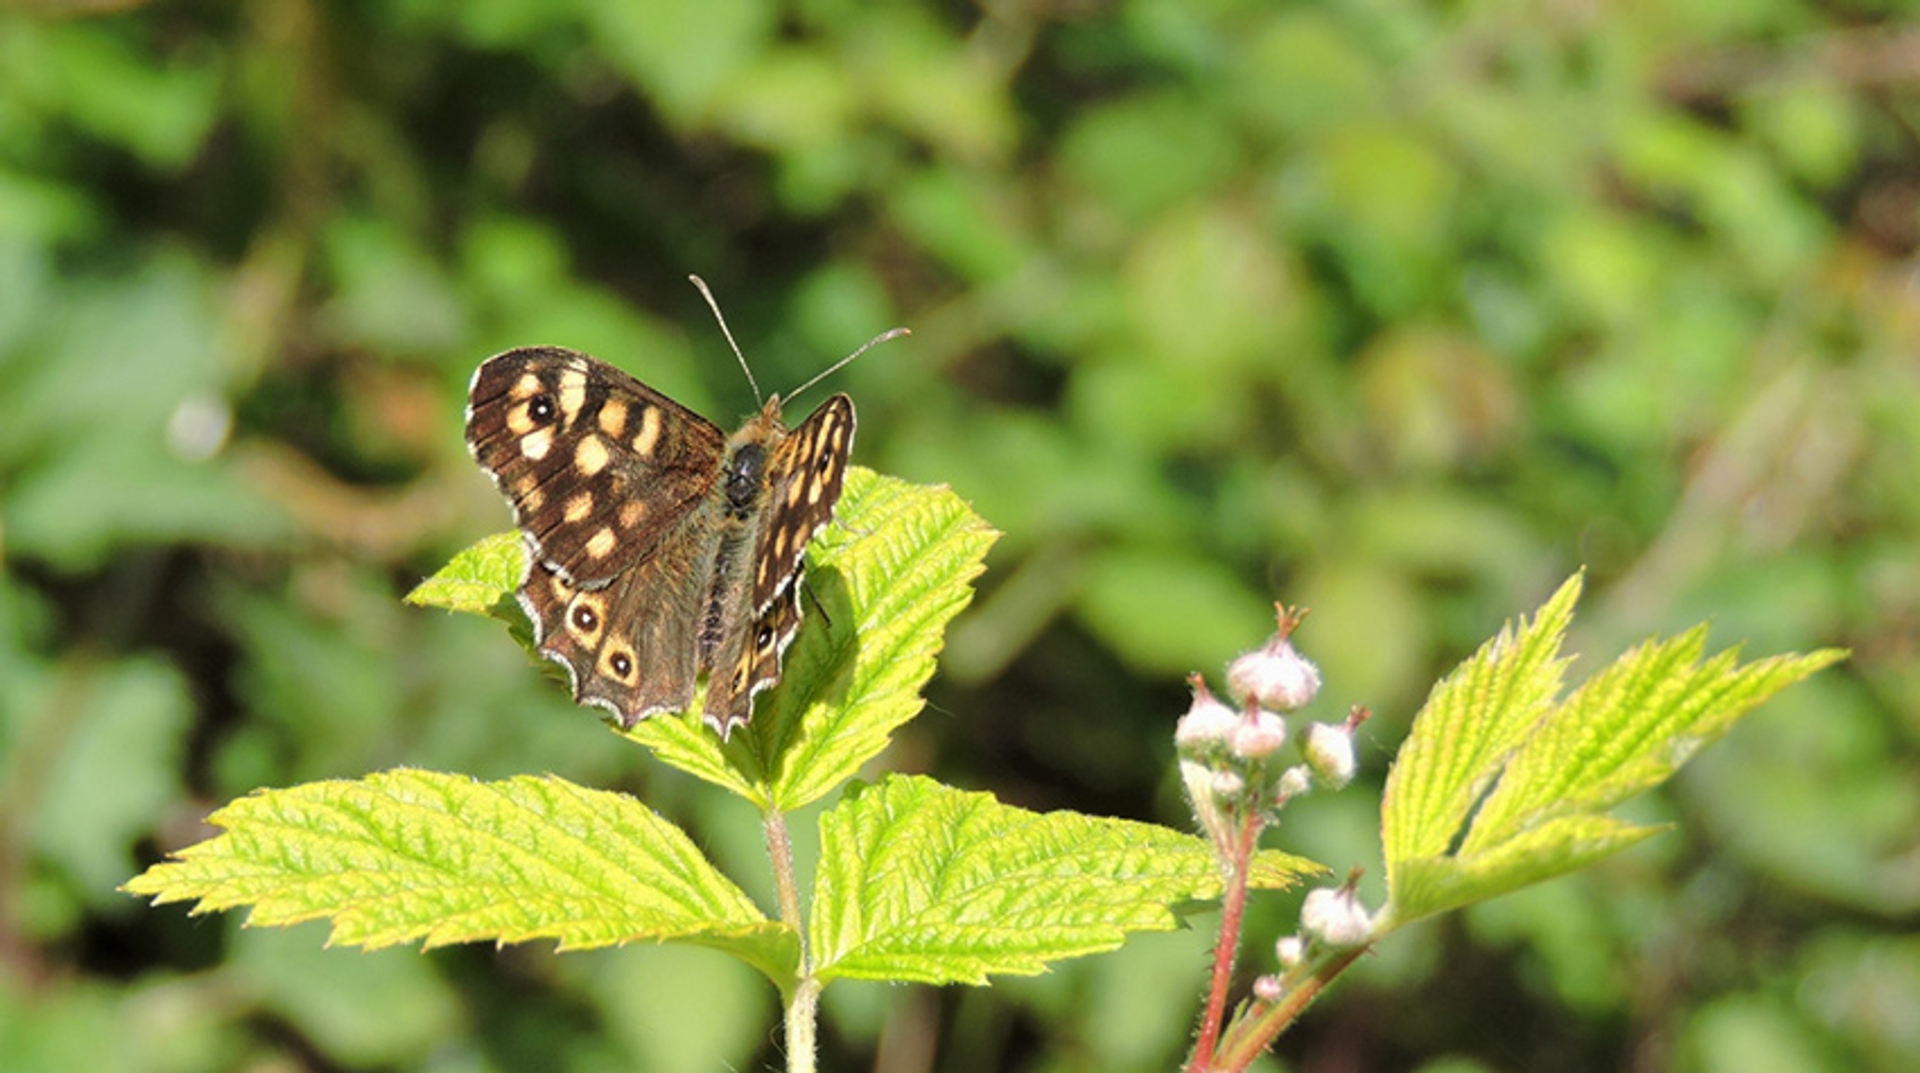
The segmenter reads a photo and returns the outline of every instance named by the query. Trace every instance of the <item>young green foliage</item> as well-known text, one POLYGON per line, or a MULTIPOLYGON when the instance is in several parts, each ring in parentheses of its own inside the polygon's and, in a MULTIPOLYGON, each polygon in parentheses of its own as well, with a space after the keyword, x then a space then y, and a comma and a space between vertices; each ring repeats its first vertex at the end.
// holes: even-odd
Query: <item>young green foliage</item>
MULTIPOLYGON (((1130 931, 1172 929, 1179 921, 1172 907, 1182 901, 1218 898, 1222 884, 1219 863, 1207 841, 1160 826, 1068 812, 1035 813, 1001 804, 988 794, 963 792, 922 777, 891 776, 874 785, 856 785, 821 821, 821 854, 811 921, 816 975, 823 980, 838 978, 984 984, 991 973, 1036 974, 1051 961, 1114 949, 1130 931)), ((1256 857, 1249 881, 1260 888, 1287 888, 1320 866, 1270 851, 1256 857)))
MULTIPOLYGON (((818 985, 838 977, 984 984, 992 973, 1039 973, 1050 961, 1112 949, 1131 931, 1171 929, 1181 906, 1220 895, 1220 868, 1206 840, 1152 825, 1066 813, 1034 814, 915 777, 856 788, 821 817, 821 859, 812 912, 814 972, 801 963, 800 916, 770 920, 704 858, 684 833, 629 797, 584 789, 551 777, 482 784, 461 777, 406 770, 254 794, 212 816, 225 833, 149 870, 126 887, 161 902, 197 900, 196 913, 249 905, 253 925, 331 919, 333 942, 367 946, 552 938, 567 950, 647 939, 690 942, 727 951, 754 965, 790 997, 807 974, 818 985)), ((789 650, 782 682, 765 696, 755 720, 725 745, 695 717, 655 717, 627 734, 667 762, 746 797, 771 817, 816 800, 851 778, 918 709, 948 622, 964 605, 994 532, 948 490, 918 487, 855 468, 848 476, 836 523, 810 544, 808 579, 818 605, 789 650)), ((480 541, 411 593, 410 602, 500 617, 531 647, 514 595, 523 567, 520 539, 511 532, 480 541)), ((1283 888, 1318 866, 1283 854, 1265 853, 1250 871, 1255 886, 1283 888)))
MULTIPOLYGON (((917 714, 923 702, 918 693, 933 671, 947 622, 966 606, 986 551, 998 535, 948 489, 919 487, 856 466, 848 472, 835 523, 808 545, 808 616, 785 658, 781 685, 762 700, 755 720, 723 744, 693 716, 650 718, 626 733, 665 762, 747 798, 763 810, 791 811, 822 797, 884 748, 893 730, 917 714)), ((406 597, 415 604, 493 615, 510 623, 531 654, 531 634, 512 597, 524 567, 517 534, 504 532, 471 546, 406 597)))
POLYGON ((1558 653, 1582 585, 1578 575, 1566 582, 1531 619, 1508 627, 1433 689, 1390 773, 1382 808, 1389 898, 1381 930, 1579 869, 1659 831, 1607 816, 1605 810, 1669 778, 1699 747, 1720 737, 1738 718, 1783 688, 1844 657, 1835 649, 1739 664, 1734 650, 1704 660, 1705 627, 1640 645, 1600 672, 1563 701, 1558 698, 1566 661, 1558 653))
POLYGON ((288 925, 325 917, 333 922, 329 943, 378 948, 420 939, 429 947, 461 942, 555 939, 561 949, 585 949, 639 940, 680 940, 731 952, 777 980, 790 977, 798 961, 798 939, 788 927, 766 918, 743 892, 709 863, 683 832, 628 795, 587 789, 556 778, 523 776, 491 783, 427 771, 400 769, 353 780, 325 781, 241 797, 208 817, 226 833, 190 847, 129 881, 125 889, 161 903, 197 899, 196 914, 250 905, 249 925, 288 925))

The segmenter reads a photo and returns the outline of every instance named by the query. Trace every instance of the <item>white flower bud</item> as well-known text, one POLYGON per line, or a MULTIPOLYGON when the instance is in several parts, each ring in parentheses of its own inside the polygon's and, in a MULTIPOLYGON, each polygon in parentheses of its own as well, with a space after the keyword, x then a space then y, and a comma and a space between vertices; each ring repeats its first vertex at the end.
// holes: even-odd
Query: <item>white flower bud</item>
POLYGON ((1211 791, 1215 797, 1232 801, 1241 797, 1246 792, 1246 780, 1240 773, 1229 770, 1214 770, 1211 777, 1211 791))
POLYGON ((1278 605, 1279 629, 1265 646, 1237 657, 1229 666, 1227 676, 1230 695, 1236 698, 1252 697, 1265 707, 1283 712, 1297 710, 1313 699, 1321 685, 1320 675, 1314 664, 1299 654, 1290 643, 1290 634, 1300 618, 1278 605))
POLYGON ((1287 738, 1285 721, 1273 712, 1260 709, 1237 721, 1229 740, 1229 747, 1234 756, 1247 760, 1257 760, 1271 755, 1284 746, 1287 738))
POLYGON ((1308 725, 1302 748, 1305 759, 1314 772, 1329 788, 1337 790, 1345 786, 1354 777, 1356 762, 1352 733, 1348 726, 1317 723, 1308 725))
POLYGON ((1211 694, 1202 678, 1196 673, 1189 678, 1194 694, 1189 710, 1180 719, 1176 726, 1176 745, 1184 755, 1191 755, 1227 743, 1242 720, 1239 714, 1211 694))
POLYGON ((1290 970, 1299 965, 1304 959, 1306 946, 1303 937, 1296 935, 1284 936, 1276 941, 1275 948, 1276 959, 1282 968, 1290 970))
POLYGON ((1373 919, 1359 902, 1356 892, 1348 886, 1337 888, 1322 888, 1310 892, 1304 901, 1301 913, 1302 928, 1310 936, 1337 947, 1349 947, 1367 942, 1372 937, 1373 919))
POLYGON ((1284 995, 1284 991, 1281 980, 1276 975, 1266 974, 1256 978, 1253 984, 1252 991, 1255 998, 1263 1002, 1270 1003, 1279 1001, 1284 995))
POLYGON ((1275 796, 1277 802, 1284 802, 1307 793, 1312 788, 1312 778, 1309 769, 1303 765, 1295 765, 1284 771, 1277 783, 1275 796))

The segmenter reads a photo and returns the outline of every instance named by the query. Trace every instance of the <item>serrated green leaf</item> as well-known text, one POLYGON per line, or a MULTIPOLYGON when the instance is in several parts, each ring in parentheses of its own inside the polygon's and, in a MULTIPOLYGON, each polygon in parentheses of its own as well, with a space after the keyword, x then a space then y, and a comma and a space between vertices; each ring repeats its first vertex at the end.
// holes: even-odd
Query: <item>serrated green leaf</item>
POLYGON ((851 776, 886 745, 893 730, 917 714, 924 702, 919 691, 932 674, 947 624, 968 602, 986 551, 998 534, 947 488, 918 486, 856 467, 850 470, 834 524, 809 545, 808 584, 826 615, 810 614, 786 656, 781 683, 761 701, 754 720, 725 746, 692 719, 654 719, 638 725, 629 735, 653 748, 661 760, 749 797, 759 808, 790 811, 814 801, 851 776))
POLYGON ((1524 829, 1557 817, 1603 810, 1666 780, 1701 747, 1721 737, 1739 717, 1781 689, 1840 658, 1841 653, 1830 649, 1807 656, 1773 657, 1739 667, 1737 648, 1702 661, 1707 628, 1701 625, 1677 637, 1642 644, 1594 676, 1560 706, 1518 750, 1476 816, 1462 851, 1474 854, 1518 835, 1524 829))
POLYGON ((1577 870, 1666 829, 1634 825, 1608 816, 1587 814, 1550 820, 1482 853, 1434 856, 1397 862, 1392 883, 1393 922, 1398 924, 1479 901, 1577 870))
POLYGON ((798 938, 785 926, 767 919, 744 893, 711 866, 684 833, 629 796, 579 787, 553 777, 520 777, 493 783, 413 769, 401 769, 352 780, 327 781, 256 793, 228 804, 208 819, 226 833, 192 846, 129 881, 125 889, 163 903, 197 899, 196 914, 250 905, 249 925, 287 925, 320 918, 332 921, 331 943, 376 948, 423 939, 427 947, 470 941, 516 942, 551 937, 564 951, 643 940, 688 942, 732 952, 786 987, 798 965, 798 938))
POLYGON ((464 549, 432 576, 420 583, 403 598, 405 602, 414 605, 489 616, 510 622, 519 614, 515 594, 524 571, 524 555, 521 536, 513 530, 486 537, 464 549))
POLYGON ((1506 624, 1498 635, 1434 687, 1400 750, 1388 778, 1382 807, 1385 854, 1392 888, 1394 862, 1437 855, 1445 851, 1462 830, 1471 811, 1508 756, 1538 720, 1560 688, 1565 661, 1558 658, 1559 646, 1583 583, 1578 574, 1566 582, 1530 620, 1506 624))
POLYGON ((1570 872, 1658 832, 1604 816, 1605 810, 1671 777, 1698 748, 1722 736, 1737 718, 1783 688, 1844 656, 1836 649, 1739 665, 1737 649, 1703 659, 1706 627, 1638 646, 1599 672, 1564 701, 1555 701, 1562 662, 1556 657, 1580 586, 1576 575, 1519 631, 1508 629, 1434 689, 1390 775, 1383 805, 1391 918, 1393 926, 1570 872))
MULTIPOLYGON (((891 776, 874 785, 857 785, 821 819, 821 853, 810 925, 819 979, 850 978, 984 984, 991 973, 1036 975, 1052 961, 1114 949, 1133 931, 1173 929, 1178 923, 1177 905, 1218 896, 1223 885, 1214 853, 1206 840, 1156 825, 1065 812, 1035 813, 1001 804, 985 793, 962 792, 921 777, 891 776)), ((1252 881, 1259 887, 1286 887, 1319 866, 1280 854, 1263 854, 1252 881)))
MULTIPOLYGON (((781 682, 759 700, 754 721, 724 745, 693 715, 654 717, 625 734, 653 750, 662 761, 747 798, 763 809, 795 810, 829 792, 885 747, 893 730, 917 714, 923 702, 919 692, 933 671, 947 623, 971 600, 971 585, 997 533, 946 487, 918 486, 852 466, 834 522, 808 545, 808 612, 785 660, 781 682)), ((519 535, 506 531, 473 544, 406 597, 410 603, 484 614, 504 620, 537 662, 529 629, 514 597, 525 564, 519 535)), ((688 710, 699 712, 704 687, 688 710)))

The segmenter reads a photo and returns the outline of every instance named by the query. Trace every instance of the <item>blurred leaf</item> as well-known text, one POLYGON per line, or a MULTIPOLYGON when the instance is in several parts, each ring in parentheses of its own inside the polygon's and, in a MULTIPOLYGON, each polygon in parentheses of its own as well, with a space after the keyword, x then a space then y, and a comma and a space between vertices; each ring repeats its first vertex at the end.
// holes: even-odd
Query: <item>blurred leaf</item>
POLYGON ((191 708, 185 684, 172 667, 147 658, 75 667, 45 695, 29 753, 36 770, 22 773, 39 786, 40 796, 32 805, 35 852, 65 868, 89 904, 111 905, 113 890, 133 868, 136 842, 151 832, 157 816, 180 794, 179 774, 184 760, 191 708))
POLYGON ((467 1013, 455 988, 433 961, 406 950, 370 955, 367 951, 328 948, 308 928, 284 931, 249 929, 234 937, 234 951, 220 982, 260 1005, 258 1013, 284 1020, 332 1061, 344 1067, 417 1066, 427 1062, 448 1037, 461 1031, 467 1013))
POLYGON ((1203 667, 1218 666, 1271 628, 1272 608, 1217 563, 1176 550, 1117 547, 1092 554, 1085 574, 1076 610, 1085 624, 1137 668, 1175 677, 1203 667))
POLYGON ((666 0, 641 6, 616 0, 583 0, 580 5, 596 45, 625 72, 634 85, 668 114, 684 122, 704 117, 716 97, 765 46, 775 30, 774 9, 750 0, 666 0))
POLYGON ((5 87, 40 108, 55 108, 94 136, 127 149, 158 169, 181 168, 200 147, 216 117, 216 95, 221 83, 220 54, 209 50, 190 51, 167 62, 140 48, 131 39, 141 35, 120 23, 79 20, 52 22, 7 17, 0 38, 0 69, 11 72, 5 87))

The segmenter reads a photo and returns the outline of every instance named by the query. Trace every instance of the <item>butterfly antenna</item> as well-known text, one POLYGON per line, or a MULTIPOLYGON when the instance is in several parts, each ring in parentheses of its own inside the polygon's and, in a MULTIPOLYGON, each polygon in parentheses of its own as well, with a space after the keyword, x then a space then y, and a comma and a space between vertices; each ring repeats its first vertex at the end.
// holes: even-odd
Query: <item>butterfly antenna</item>
POLYGON ((910 330, 904 327, 895 327, 875 337, 854 351, 782 397, 786 401, 790 401, 834 372, 845 366, 875 346, 899 337, 910 335, 910 330))
POLYGON ((711 309, 725 337, 745 374, 756 397, 756 404, 764 402, 756 380, 743 354, 737 344, 712 293, 702 278, 697 275, 690 275, 689 278, 699 291, 711 309))

